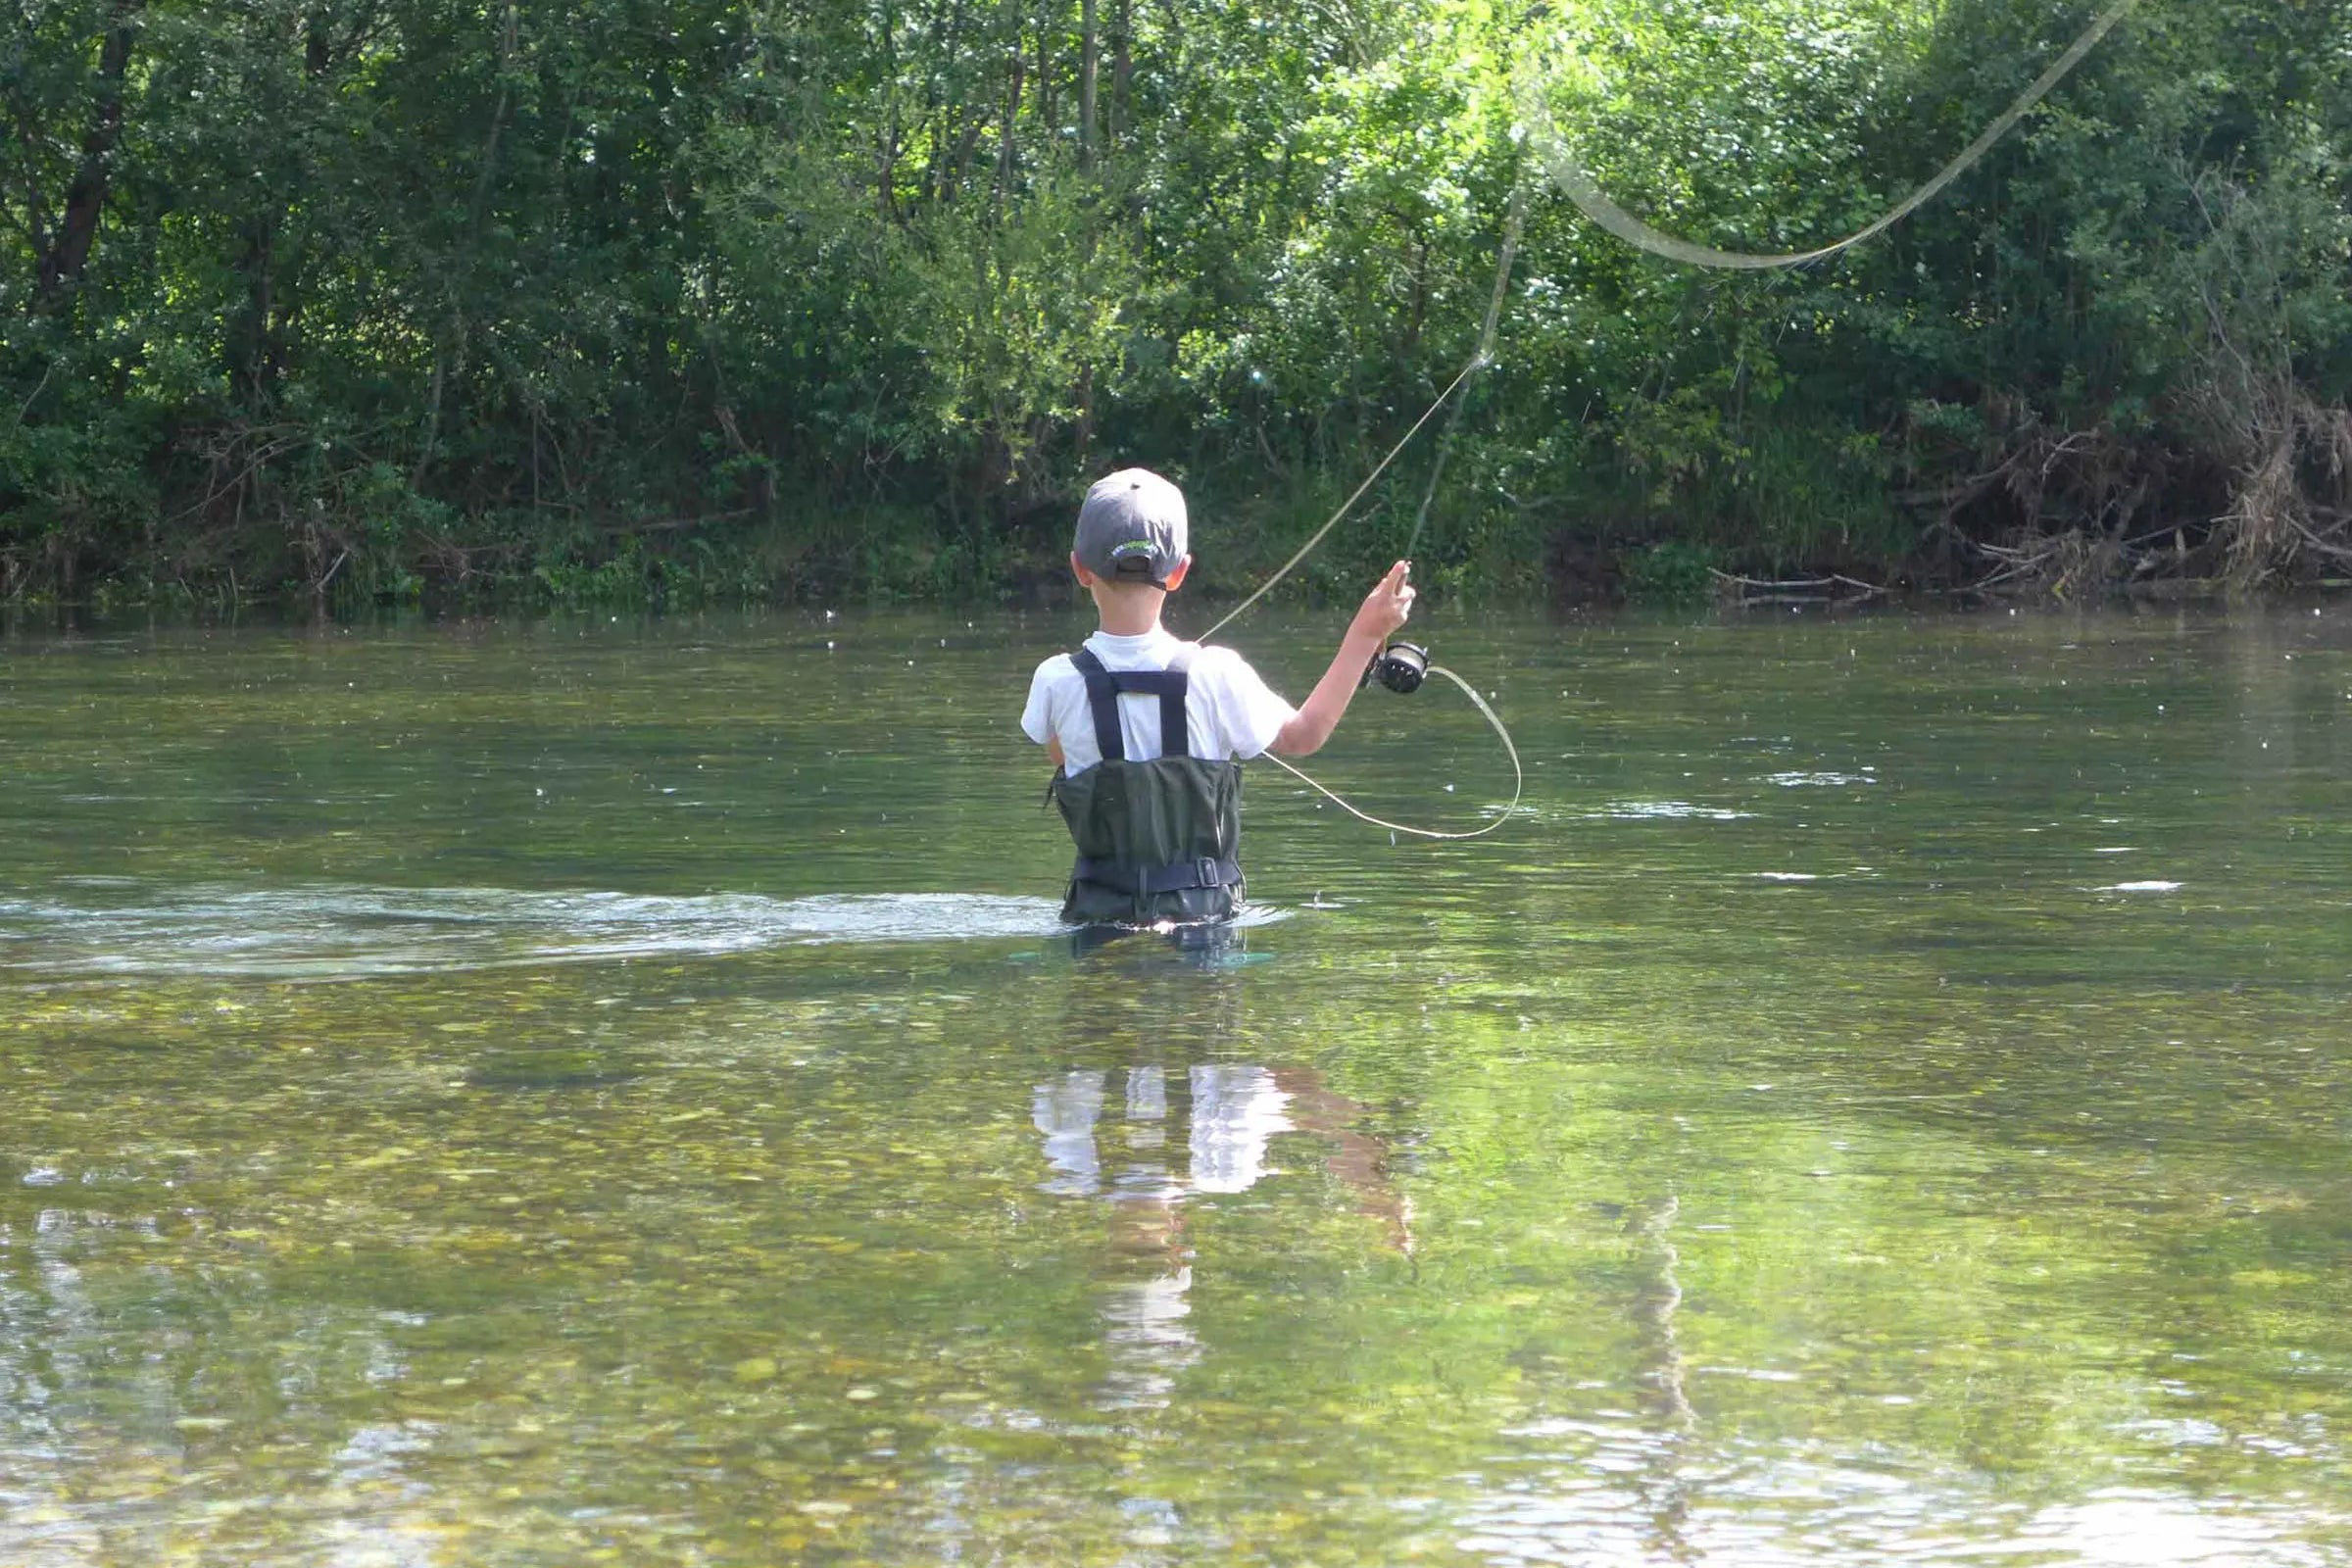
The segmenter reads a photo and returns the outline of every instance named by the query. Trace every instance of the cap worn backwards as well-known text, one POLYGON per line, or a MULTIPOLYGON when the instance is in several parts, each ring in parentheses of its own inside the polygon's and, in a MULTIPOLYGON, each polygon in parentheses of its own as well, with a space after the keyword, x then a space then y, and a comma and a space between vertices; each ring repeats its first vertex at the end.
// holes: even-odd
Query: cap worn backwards
POLYGON ((1078 515, 1072 551, 1079 564, 1096 575, 1110 580, 1146 581, 1163 588, 1188 551, 1188 518, 1183 494, 1172 482, 1145 468, 1127 468, 1105 476, 1091 486, 1078 515))

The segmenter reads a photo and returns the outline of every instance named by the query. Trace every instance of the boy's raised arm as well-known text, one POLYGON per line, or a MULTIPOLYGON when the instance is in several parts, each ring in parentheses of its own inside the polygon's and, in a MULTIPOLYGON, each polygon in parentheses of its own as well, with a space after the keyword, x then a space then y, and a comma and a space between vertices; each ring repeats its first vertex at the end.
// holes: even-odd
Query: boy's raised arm
POLYGON ((1327 741, 1348 708, 1367 666, 1391 635, 1406 622, 1415 592, 1408 582, 1409 562, 1398 561, 1371 591, 1351 621, 1329 668, 1295 715, 1276 736, 1270 749, 1290 757, 1313 754, 1327 741))

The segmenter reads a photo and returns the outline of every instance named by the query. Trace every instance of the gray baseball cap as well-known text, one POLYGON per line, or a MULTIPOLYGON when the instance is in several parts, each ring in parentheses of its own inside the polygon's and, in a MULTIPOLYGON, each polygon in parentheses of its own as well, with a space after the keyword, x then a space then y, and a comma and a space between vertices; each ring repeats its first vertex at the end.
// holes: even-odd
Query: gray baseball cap
POLYGON ((1107 580, 1142 580, 1162 587, 1188 552, 1188 517, 1183 494, 1172 482, 1144 468, 1128 468, 1109 474, 1092 485, 1078 515, 1072 551, 1081 566, 1107 580))

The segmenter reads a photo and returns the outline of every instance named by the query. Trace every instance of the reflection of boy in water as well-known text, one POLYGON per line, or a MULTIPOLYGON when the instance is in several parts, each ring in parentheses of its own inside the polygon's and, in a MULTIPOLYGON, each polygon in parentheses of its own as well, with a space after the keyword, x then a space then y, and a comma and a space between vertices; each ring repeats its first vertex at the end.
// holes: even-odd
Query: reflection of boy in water
POLYGON ((1036 1088, 1032 1113, 1054 1175, 1041 1186, 1052 1194, 1107 1197, 1112 1206, 1114 1250, 1148 1277, 1122 1279, 1109 1286, 1102 1306, 1114 1364, 1104 1396, 1110 1406, 1164 1405, 1176 1374, 1197 1358, 1197 1342, 1188 1324, 1192 1251, 1183 1239, 1182 1200, 1188 1195, 1244 1193, 1268 1173, 1268 1142, 1276 1132, 1302 1130, 1324 1134, 1338 1144, 1325 1166, 1356 1193, 1359 1210, 1381 1221, 1390 1247, 1410 1250, 1409 1210, 1381 1175, 1381 1145, 1348 1127, 1362 1107, 1323 1087, 1314 1070, 1218 1062, 1193 1064, 1176 1081, 1159 1065, 1133 1066, 1122 1074, 1080 1068, 1036 1088), (1119 1130, 1128 1158, 1106 1176, 1097 1140, 1107 1095, 1121 1095, 1119 1130), (1179 1175, 1168 1150, 1170 1122, 1184 1125, 1184 1166, 1179 1175))

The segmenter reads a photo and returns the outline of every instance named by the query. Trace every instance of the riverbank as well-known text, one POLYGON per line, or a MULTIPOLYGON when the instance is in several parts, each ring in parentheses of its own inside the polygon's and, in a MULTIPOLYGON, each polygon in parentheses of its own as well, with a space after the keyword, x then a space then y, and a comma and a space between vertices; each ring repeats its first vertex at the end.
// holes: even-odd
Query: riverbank
MULTIPOLYGON (((1075 498, 1034 506, 1004 526, 951 528, 910 508, 876 508, 756 524, 722 516, 571 529, 546 540, 488 525, 407 531, 380 518, 310 515, 291 533, 250 528, 224 557, 54 563, 47 572, 21 568, 0 608, 222 612, 277 606, 350 614, 371 607, 416 606, 457 612, 1058 603, 1070 595, 1064 551, 1075 498)), ((1433 595, 1478 604, 1690 605, 1716 599, 2258 600, 2352 587, 2343 514, 2291 523, 2298 548, 2268 561, 2245 546, 2242 518, 2184 519, 2129 537, 2084 525, 1980 540, 1947 523, 1907 522, 1908 550, 1845 538, 1811 556, 1740 543, 1735 520, 1626 516, 1602 503, 1576 516, 1572 507, 1438 509, 1414 552, 1417 579, 1433 595)), ((1265 580, 1328 516, 1344 493, 1335 482, 1276 495, 1196 499, 1194 596, 1236 599, 1265 580)), ((1277 591, 1291 603, 1345 597, 1411 546, 1412 494, 1374 492, 1277 591)))

